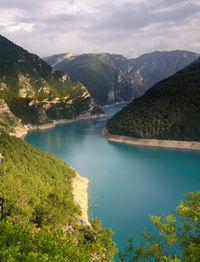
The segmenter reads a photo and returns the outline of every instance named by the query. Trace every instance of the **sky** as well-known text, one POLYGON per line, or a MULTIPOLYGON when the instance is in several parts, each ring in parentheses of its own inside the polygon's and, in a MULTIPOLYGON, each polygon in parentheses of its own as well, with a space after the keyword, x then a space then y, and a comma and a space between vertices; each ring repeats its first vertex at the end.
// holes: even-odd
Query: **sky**
POLYGON ((95 52, 106 52, 110 53, 121 54, 129 58, 138 56, 142 54, 158 50, 189 50, 200 54, 200 0, 93 0, 0 0, 0 34, 4 36, 32 53, 37 54, 42 57, 62 53, 69 52, 77 54, 95 52))

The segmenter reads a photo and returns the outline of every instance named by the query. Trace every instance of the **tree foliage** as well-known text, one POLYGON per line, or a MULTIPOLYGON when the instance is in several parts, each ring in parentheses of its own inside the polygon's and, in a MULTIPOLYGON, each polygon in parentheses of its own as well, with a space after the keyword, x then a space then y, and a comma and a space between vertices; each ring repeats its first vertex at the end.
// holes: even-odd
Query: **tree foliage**
POLYGON ((133 261, 137 261, 143 259, 146 261, 165 262, 190 262, 196 262, 200 261, 200 192, 195 192, 191 193, 188 193, 185 195, 186 199, 185 201, 181 201, 178 206, 174 212, 165 217, 151 215, 150 218, 155 228, 154 233, 149 233, 148 231, 144 231, 142 235, 144 240, 136 250, 133 244, 133 239, 129 239, 129 244, 126 249, 124 253, 119 253, 119 257, 118 262, 133 261))
POLYGON ((76 262, 103 261, 101 262, 111 261, 115 249, 114 244, 111 239, 112 233, 108 230, 102 228, 99 220, 94 220, 92 223, 92 228, 86 228, 79 225, 70 226, 71 231, 58 227, 45 226, 38 230, 34 225, 14 224, 9 221, 0 221, 0 261, 5 262, 12 262, 16 261, 25 262, 42 262, 46 261, 59 262, 76 262))
POLYGON ((32 221, 40 226, 44 224, 58 224, 65 221, 69 216, 75 213, 80 213, 80 209, 73 203, 72 184, 71 179, 76 176, 74 170, 61 160, 57 158, 53 155, 46 152, 43 152, 33 146, 22 140, 17 138, 2 134, 0 137, 0 151, 4 157, 1 165, 1 169, 0 177, 1 181, 0 186, 0 197, 5 200, 3 212, 1 215, 3 219, 7 216, 11 216, 14 220, 28 222, 32 221))

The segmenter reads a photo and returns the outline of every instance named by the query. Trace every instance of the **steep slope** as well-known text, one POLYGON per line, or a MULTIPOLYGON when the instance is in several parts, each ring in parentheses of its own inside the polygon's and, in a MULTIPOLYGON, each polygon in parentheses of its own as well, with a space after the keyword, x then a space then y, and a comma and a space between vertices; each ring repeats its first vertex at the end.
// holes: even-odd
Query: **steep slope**
POLYGON ((81 261, 85 262, 92 261, 111 261, 115 248, 114 242, 112 242, 111 231, 102 228, 99 220, 93 220, 89 225, 84 223, 79 217, 82 211, 76 200, 78 196, 73 193, 79 194, 81 198, 83 193, 81 190, 74 192, 72 185, 72 179, 77 178, 76 184, 80 186, 80 176, 69 166, 65 162, 51 154, 42 151, 29 144, 21 139, 4 134, 0 134, 0 236, 0 261, 81 261))
POLYGON ((17 131, 17 129, 23 129, 23 126, 22 121, 11 112, 8 106, 3 99, 0 99, 0 124, 1 130, 5 130, 10 133, 17 131))
POLYGON ((114 134, 128 136, 138 138, 151 138, 169 140, 196 141, 200 141, 200 61, 198 58, 198 60, 172 76, 158 83, 148 91, 141 97, 136 99, 106 122, 106 126, 109 133, 114 134))
POLYGON ((8 215, 16 217, 23 222, 32 221, 40 226, 44 224, 56 224, 63 223, 73 214, 80 214, 80 209, 74 204, 72 188, 72 178, 76 176, 75 171, 61 160, 54 156, 46 152, 43 152, 19 138, 11 137, 5 134, 0 134, 0 152, 3 157, 3 161, 1 164, 0 174, 1 178, 0 193, 0 198, 6 201, 4 205, 3 214, 4 218, 8 215))
POLYGON ((86 85, 92 97, 94 97, 96 102, 101 105, 107 105, 118 102, 129 101, 141 95, 155 83, 171 75, 197 59, 198 55, 194 53, 186 51, 171 51, 167 52, 155 52, 148 54, 146 54, 134 59, 126 59, 124 56, 105 53, 103 53, 76 55, 68 53, 45 58, 43 59, 56 69, 66 71, 74 81, 79 81, 86 85))
MULTIPOLYGON (((0 37, 0 100, 6 105, 16 118, 21 119, 22 124, 26 124, 39 125, 53 122, 53 120, 66 119, 73 119, 83 115, 88 115, 103 113, 96 105, 86 88, 79 82, 73 83, 65 72, 55 71, 45 62, 37 56, 30 53, 1 36, 0 37)), ((5 130, 5 126, 1 125, 0 128, 5 130)), ((2 114, 0 117, 0 124, 2 121, 2 114)))

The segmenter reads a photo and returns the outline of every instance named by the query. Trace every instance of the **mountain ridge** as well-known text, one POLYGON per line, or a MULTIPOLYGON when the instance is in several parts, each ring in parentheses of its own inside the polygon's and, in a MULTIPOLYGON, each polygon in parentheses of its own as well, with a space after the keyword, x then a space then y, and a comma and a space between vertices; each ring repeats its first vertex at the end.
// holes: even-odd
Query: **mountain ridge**
POLYGON ((129 102, 135 98, 142 95, 152 86, 157 82, 173 74, 198 58, 198 54, 189 51, 179 50, 173 51, 156 51, 148 54, 144 54, 136 58, 128 59, 121 55, 105 53, 91 53, 71 56, 69 60, 65 58, 63 53, 60 57, 56 55, 57 60, 53 60, 54 56, 43 58, 49 64, 55 64, 55 69, 62 70, 68 73, 73 81, 77 80, 86 85, 91 95, 99 105, 103 106, 123 102, 129 102))

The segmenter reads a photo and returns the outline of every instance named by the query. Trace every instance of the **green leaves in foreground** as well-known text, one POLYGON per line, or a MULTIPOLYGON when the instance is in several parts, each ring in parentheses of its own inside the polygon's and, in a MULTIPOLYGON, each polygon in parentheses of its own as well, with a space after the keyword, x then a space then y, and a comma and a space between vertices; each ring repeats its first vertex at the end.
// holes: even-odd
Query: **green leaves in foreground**
POLYGON ((182 261, 187 262, 200 262, 200 192, 195 192, 185 194, 186 200, 179 203, 179 205, 176 209, 176 211, 163 218, 159 216, 150 215, 150 219, 155 227, 154 233, 150 233, 146 231, 142 234, 144 241, 139 247, 136 251, 133 244, 133 239, 129 239, 129 244, 126 249, 124 253, 119 253, 119 258, 118 262, 122 262, 127 261, 129 262, 136 261, 139 259, 143 259, 147 261, 170 262, 178 262, 182 261), (172 247, 175 253, 173 255, 169 254, 172 247))
POLYGON ((44 226, 40 229, 36 228, 34 225, 14 224, 8 221, 0 221, 0 262, 11 262, 15 261, 26 262, 42 262, 46 261, 71 262, 105 261, 111 261, 114 251, 114 244, 111 239, 111 232, 102 228, 99 220, 92 221, 92 228, 85 228, 77 225, 71 226, 69 230, 64 231, 63 229, 44 226))

